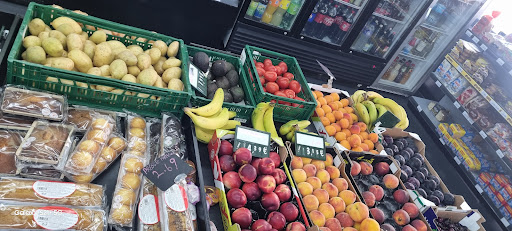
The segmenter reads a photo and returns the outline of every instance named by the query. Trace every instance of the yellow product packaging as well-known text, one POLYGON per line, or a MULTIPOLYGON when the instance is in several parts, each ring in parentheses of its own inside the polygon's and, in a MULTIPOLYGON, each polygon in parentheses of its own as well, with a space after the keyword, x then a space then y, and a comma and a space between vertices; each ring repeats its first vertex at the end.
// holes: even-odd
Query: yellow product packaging
POLYGON ((458 139, 464 136, 466 132, 464 129, 460 124, 450 124, 449 127, 449 132, 451 136, 458 139))
POLYGON ((443 134, 446 135, 450 133, 448 133, 449 125, 448 123, 440 123, 438 126, 439 131, 443 134))

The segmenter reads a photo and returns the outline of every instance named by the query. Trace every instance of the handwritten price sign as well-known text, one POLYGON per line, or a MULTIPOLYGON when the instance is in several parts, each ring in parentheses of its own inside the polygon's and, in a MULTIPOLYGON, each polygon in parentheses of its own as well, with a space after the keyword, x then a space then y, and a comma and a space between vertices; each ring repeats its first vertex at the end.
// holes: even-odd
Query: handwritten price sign
POLYGON ((143 174, 160 189, 164 191, 171 187, 174 183, 175 177, 182 173, 187 174, 193 171, 193 169, 191 166, 176 155, 171 154, 167 154, 155 159, 152 163, 145 166, 142 170, 143 174))

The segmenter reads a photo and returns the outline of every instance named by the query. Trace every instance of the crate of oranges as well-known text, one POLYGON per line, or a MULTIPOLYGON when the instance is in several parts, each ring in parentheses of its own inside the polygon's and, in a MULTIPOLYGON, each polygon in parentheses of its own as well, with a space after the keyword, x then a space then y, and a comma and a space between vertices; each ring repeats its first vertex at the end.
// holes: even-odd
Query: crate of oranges
POLYGON ((330 147, 339 142, 344 147, 349 150, 361 152, 365 151, 377 154, 376 145, 378 141, 378 134, 368 132, 368 125, 360 121, 354 110, 349 104, 349 98, 340 98, 340 95, 336 93, 326 93, 316 90, 312 93, 317 102, 317 106, 312 117, 312 121, 318 132, 318 134, 322 135, 330 147))

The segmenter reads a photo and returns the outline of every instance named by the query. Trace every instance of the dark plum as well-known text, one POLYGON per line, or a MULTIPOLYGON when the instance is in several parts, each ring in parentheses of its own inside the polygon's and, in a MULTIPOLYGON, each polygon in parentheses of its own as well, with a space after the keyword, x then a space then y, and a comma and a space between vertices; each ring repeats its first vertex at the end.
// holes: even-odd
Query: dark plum
POLYGON ((417 179, 418 179, 421 184, 425 179, 425 178, 424 174, 419 171, 417 171, 413 173, 413 176, 417 179))
POLYGON ((413 169, 417 170, 422 166, 423 162, 419 159, 415 157, 414 157, 410 159, 408 163, 413 169))
POLYGON ((403 165, 401 168, 403 172, 404 171, 406 172, 408 176, 412 176, 413 172, 412 168, 407 165, 403 165))
POLYGON ((381 143, 384 148, 387 148, 388 146, 388 144, 384 138, 381 143))
POLYGON ((432 195, 437 196, 435 197, 439 198, 440 201, 444 201, 444 193, 439 190, 434 190, 432 193, 432 195))
POLYGON ((417 188, 417 192, 423 197, 426 198, 427 196, 427 195, 424 189, 423 188, 419 188, 418 190, 417 188))
POLYGON ((399 161, 399 163, 402 167, 405 163, 405 158, 403 156, 399 155, 395 155, 394 158, 398 163, 399 161))
POLYGON ((404 150, 410 152, 410 153, 414 153, 413 149, 410 147, 405 147, 404 150))
POLYGON ((435 188, 437 188, 440 184, 440 179, 436 176, 432 175, 431 178, 435 183, 436 184, 435 188))
POLYGON ((427 188, 431 190, 434 190, 436 188, 436 184, 434 180, 430 179, 426 180, 422 183, 426 186, 424 187, 427 188))
POLYGON ((414 177, 410 177, 407 181, 407 182, 411 183, 416 187, 414 188, 419 188, 420 186, 421 185, 419 180, 414 177))
POLYGON ((392 149, 387 147, 385 148, 384 149, 384 150, 388 155, 393 156, 394 156, 394 153, 392 149))
POLYGON ((444 198, 443 203, 446 205, 454 205, 455 203, 455 198, 453 194, 449 193, 444 193, 444 198))
POLYGON ((411 156, 414 157, 415 157, 419 159, 423 162, 425 162, 425 160, 424 156, 419 153, 415 153, 411 156))
POLYGON ((407 182, 405 183, 404 184, 404 185, 407 189, 414 190, 416 189, 414 184, 410 183, 411 182, 407 182))
POLYGON ((395 154, 399 153, 400 151, 397 145, 393 144, 391 144, 387 146, 392 149, 395 154))
POLYGON ((427 168, 423 167, 419 169, 419 172, 423 173, 423 174, 426 178, 429 174, 429 172, 427 168))
POLYGON ((399 150, 403 150, 401 149, 405 148, 405 144, 400 140, 398 140, 393 143, 393 144, 397 146, 399 150))
POLYGON ((400 177, 400 179, 403 181, 401 182, 406 182, 409 177, 407 173, 403 171, 402 170, 400 177))
POLYGON ((440 202, 439 198, 433 195, 429 195, 428 197, 427 195, 427 200, 428 200, 434 203, 436 206, 440 204, 440 202))
POLYGON ((402 150, 401 152, 400 150, 400 155, 405 156, 403 157, 407 160, 408 158, 409 160, 411 156, 410 153, 404 150, 402 150))
POLYGON ((393 139, 391 136, 384 136, 384 140, 388 143, 388 145, 393 143, 394 140, 393 139))

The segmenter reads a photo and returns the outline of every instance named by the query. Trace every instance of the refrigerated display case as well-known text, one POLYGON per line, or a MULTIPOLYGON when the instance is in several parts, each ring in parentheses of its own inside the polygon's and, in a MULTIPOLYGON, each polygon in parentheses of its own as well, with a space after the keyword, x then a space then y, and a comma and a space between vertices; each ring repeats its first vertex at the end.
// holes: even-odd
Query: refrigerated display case
MULTIPOLYGON (((453 39, 467 25, 469 21, 481 7, 485 0, 466 1, 462 0, 436 0, 429 6, 429 10, 425 12, 413 29, 392 57, 391 61, 387 65, 371 87, 377 89, 405 95, 410 95, 414 93, 429 76, 434 63, 447 46, 453 43, 453 39)), ((371 42, 361 42, 358 44, 370 44, 362 46, 362 50, 377 51, 377 55, 386 54, 379 46, 376 50, 371 42)))

